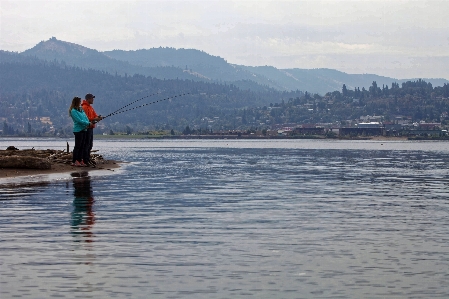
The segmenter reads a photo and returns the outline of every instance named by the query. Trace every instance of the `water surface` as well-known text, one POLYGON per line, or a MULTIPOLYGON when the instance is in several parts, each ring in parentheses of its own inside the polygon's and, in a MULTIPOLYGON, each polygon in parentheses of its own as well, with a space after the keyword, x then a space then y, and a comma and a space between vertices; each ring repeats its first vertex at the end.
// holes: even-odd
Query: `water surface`
MULTIPOLYGON (((449 192, 448 150, 445 142, 332 141, 312 140, 267 141, 217 140, 144 141, 140 140, 110 141, 101 140, 94 145, 106 158, 127 161, 120 171, 111 175, 92 172, 61 175, 39 184, 17 188, 0 187, 0 298, 48 298, 52 297, 115 298, 449 298, 449 192)), ((65 140, 55 139, 42 140, 0 139, 0 149, 12 144, 19 148, 65 148, 65 140)))

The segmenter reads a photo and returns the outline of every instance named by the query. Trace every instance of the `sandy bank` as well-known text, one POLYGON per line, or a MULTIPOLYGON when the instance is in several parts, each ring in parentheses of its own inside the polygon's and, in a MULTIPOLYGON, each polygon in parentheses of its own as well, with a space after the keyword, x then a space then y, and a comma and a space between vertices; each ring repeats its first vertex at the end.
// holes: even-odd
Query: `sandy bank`
POLYGON ((61 173, 84 172, 88 171, 89 172, 103 170, 111 170, 120 167, 120 163, 116 161, 104 159, 101 155, 95 154, 91 154, 91 160, 96 161, 96 167, 77 167, 71 166, 71 153, 67 154, 67 152, 54 150, 46 150, 46 151, 30 149, 26 149, 24 150, 0 150, 0 155, 3 159, 18 160, 22 157, 32 157, 40 159, 50 166, 48 169, 40 169, 24 167, 5 167, 5 165, 0 165, 0 179, 19 177, 35 176, 40 175, 47 175, 61 173))

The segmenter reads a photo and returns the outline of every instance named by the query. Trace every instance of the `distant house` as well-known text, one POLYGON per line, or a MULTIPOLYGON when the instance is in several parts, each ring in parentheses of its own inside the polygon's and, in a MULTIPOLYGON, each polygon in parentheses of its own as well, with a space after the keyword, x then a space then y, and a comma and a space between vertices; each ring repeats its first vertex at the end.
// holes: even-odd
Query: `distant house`
POLYGON ((401 130, 402 132, 403 126, 400 124, 399 124, 392 122, 384 122, 385 134, 388 136, 396 136, 400 135, 401 130))
POLYGON ((361 122, 380 122, 382 120, 382 116, 375 116, 365 115, 367 116, 362 116, 359 118, 361 122))
POLYGON ((441 123, 419 123, 419 128, 425 130, 436 130, 440 129, 441 125, 441 123))
POLYGON ((340 136, 380 136, 385 135, 385 129, 382 123, 378 122, 368 122, 366 123, 360 123, 356 124, 356 127, 346 127, 340 128, 339 132, 340 136))
POLYGON ((383 124, 379 122, 362 122, 364 123, 359 123, 355 125, 359 128, 382 128, 383 126, 383 124))
POLYGON ((296 127, 295 129, 294 127, 293 133, 296 135, 324 135, 325 133, 325 131, 323 127, 296 127))
POLYGON ((277 134, 280 136, 287 136, 289 132, 290 131, 278 130, 277 129, 277 134))

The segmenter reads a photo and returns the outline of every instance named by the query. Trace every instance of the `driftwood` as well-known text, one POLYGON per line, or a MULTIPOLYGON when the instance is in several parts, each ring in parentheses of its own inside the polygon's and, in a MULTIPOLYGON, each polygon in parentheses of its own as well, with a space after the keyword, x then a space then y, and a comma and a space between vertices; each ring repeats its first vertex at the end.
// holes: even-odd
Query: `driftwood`
POLYGON ((0 156, 0 168, 16 168, 37 169, 51 169, 51 163, 46 159, 37 157, 27 156, 19 156, 12 155, 8 156, 0 156))
MULTIPOLYGON (((39 169, 51 169, 51 165, 56 163, 65 164, 71 164, 72 160, 72 154, 63 150, 55 150, 51 149, 43 150, 28 149, 20 150, 11 145, 5 150, 0 150, 0 168, 16 168, 39 169)), ((97 154, 91 154, 91 160, 97 163, 101 163, 104 161, 102 156, 97 154)))

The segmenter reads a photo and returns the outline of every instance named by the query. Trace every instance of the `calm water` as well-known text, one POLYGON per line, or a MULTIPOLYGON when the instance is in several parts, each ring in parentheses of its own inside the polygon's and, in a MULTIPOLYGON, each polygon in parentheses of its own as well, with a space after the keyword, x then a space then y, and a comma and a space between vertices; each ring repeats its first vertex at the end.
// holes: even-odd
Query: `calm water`
MULTIPOLYGON (((0 286, 0 298, 263 298, 449 298, 449 142, 356 142, 299 140, 295 141, 132 141, 96 141, 94 147, 107 158, 129 162, 119 170, 57 175, 34 179, 31 184, 12 189, 8 185, 12 181, 0 180, 0 286)), ((19 148, 65 148, 65 139, 38 140, 0 139, 0 149, 13 145, 19 148)))

